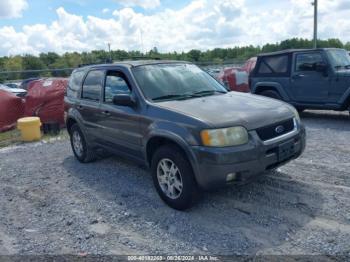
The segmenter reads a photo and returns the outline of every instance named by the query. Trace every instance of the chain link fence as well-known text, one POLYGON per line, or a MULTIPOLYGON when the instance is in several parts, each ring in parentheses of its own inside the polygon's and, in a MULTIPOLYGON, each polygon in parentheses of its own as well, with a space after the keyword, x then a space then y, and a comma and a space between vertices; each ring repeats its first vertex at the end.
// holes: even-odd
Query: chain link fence
MULTIPOLYGON (((18 83, 25 79, 34 78, 60 77, 69 77, 74 68, 58 68, 54 69, 47 69, 33 70, 11 71, 0 71, 0 83, 11 83, 15 82, 18 83)), ((240 60, 227 60, 225 61, 216 61, 194 62, 194 63, 215 77, 220 71, 227 67, 239 67, 243 65, 244 61, 240 60)))
POLYGON ((61 68, 59 69, 48 69, 34 70, 12 71, 0 71, 0 79, 5 83, 17 82, 21 82, 23 80, 31 78, 37 78, 58 77, 69 77, 74 68, 61 68))

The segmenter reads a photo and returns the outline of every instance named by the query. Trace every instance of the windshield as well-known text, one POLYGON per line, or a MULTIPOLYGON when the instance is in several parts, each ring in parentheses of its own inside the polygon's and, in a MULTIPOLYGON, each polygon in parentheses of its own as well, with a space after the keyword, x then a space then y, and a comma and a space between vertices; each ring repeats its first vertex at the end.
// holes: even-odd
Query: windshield
POLYGON ((337 69, 344 69, 342 68, 350 69, 350 57, 346 50, 340 49, 337 50, 335 49, 331 50, 327 50, 331 63, 332 66, 337 69))
POLYGON ((227 93, 227 90, 208 74, 196 66, 191 64, 161 64, 140 66, 133 69, 134 75, 138 84, 146 97, 154 101, 190 99, 190 98, 218 94, 223 93, 227 93))

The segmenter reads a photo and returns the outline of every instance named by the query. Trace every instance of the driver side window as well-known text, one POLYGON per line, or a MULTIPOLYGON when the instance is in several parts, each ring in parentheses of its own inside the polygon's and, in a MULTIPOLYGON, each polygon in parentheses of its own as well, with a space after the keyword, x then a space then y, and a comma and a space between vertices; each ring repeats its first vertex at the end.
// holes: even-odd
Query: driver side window
POLYGON ((316 71, 316 65, 324 62, 323 58, 321 54, 322 53, 307 53, 303 54, 297 54, 296 59, 296 70, 297 72, 304 71, 316 71))
POLYGON ((115 95, 122 94, 130 94, 131 90, 124 74, 120 72, 114 71, 108 71, 106 75, 105 87, 104 96, 104 102, 107 103, 113 103, 113 98, 115 95))

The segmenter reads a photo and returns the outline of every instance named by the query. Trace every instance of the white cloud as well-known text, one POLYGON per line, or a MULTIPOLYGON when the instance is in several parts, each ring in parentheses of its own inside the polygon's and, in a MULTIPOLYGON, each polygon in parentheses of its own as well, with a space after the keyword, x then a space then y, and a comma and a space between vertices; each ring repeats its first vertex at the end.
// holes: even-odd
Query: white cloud
MULTIPOLYGON (((107 49, 107 43, 111 43, 112 49, 119 49, 148 51, 155 46, 162 52, 171 51, 187 51, 191 49, 198 49, 205 50, 220 47, 232 47, 238 45, 261 45, 267 43, 272 43, 293 37, 312 38, 313 18, 313 9, 309 1, 299 0, 289 0, 288 9, 279 8, 263 9, 248 7, 246 0, 195 0, 179 10, 167 9, 147 15, 128 7, 113 11, 114 17, 108 19, 91 16, 84 18, 78 15, 69 13, 62 7, 56 10, 57 18, 49 25, 42 24, 26 25, 19 31, 10 26, 0 27, 0 55, 10 55, 28 53, 37 54, 41 52, 54 51, 60 53, 75 51, 87 51, 95 49, 107 49)), ((350 41, 350 22, 345 11, 339 11, 339 5, 347 2, 343 0, 320 0, 319 38, 339 38, 344 41, 350 41)))
POLYGON ((28 8, 28 4, 26 0, 1 0, 0 3, 0 18, 17 18, 22 16, 22 12, 27 8, 28 8))
POLYGON ((114 0, 117 2, 126 7, 140 6, 141 7, 145 9, 152 9, 157 7, 160 6, 160 0, 114 0))
POLYGON ((104 8, 103 10, 102 8, 102 13, 105 14, 110 12, 110 9, 108 8, 104 8))

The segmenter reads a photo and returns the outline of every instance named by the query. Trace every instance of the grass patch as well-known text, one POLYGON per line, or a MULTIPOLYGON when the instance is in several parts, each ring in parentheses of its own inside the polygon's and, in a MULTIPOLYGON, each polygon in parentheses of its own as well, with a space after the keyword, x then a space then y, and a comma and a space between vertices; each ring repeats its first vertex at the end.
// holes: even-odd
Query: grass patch
MULTIPOLYGON (((1 133, 0 134, 0 148, 3 148, 12 145, 23 143, 25 143, 21 141, 21 135, 19 130, 16 129, 8 131, 1 133)), ((62 140, 70 138, 66 129, 62 129, 58 135, 55 135, 43 134, 41 141, 49 142, 57 140, 62 140)), ((38 141, 33 141, 36 142, 38 141)))
POLYGON ((42 139, 40 140, 48 142, 56 140, 61 140, 68 139, 69 137, 69 135, 66 129, 62 129, 58 135, 43 134, 42 139))
POLYGON ((19 130, 15 130, 17 129, 13 130, 7 131, 6 132, 0 133, 0 148, 1 148, 18 143, 21 141, 21 136, 19 130))

